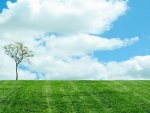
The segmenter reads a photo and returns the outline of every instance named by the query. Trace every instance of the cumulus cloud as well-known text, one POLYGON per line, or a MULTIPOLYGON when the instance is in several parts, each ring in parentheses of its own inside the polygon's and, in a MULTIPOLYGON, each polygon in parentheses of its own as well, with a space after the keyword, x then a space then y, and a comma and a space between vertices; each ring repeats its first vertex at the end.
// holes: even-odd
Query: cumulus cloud
POLYGON ((7 57, 3 54, 2 53, 4 52, 0 51, 1 52, 0 57, 0 61, 1 59, 0 64, 0 78, 1 80, 5 80, 10 79, 8 80, 15 79, 15 76, 12 75, 15 74, 15 68, 14 70, 15 65, 13 61, 8 57, 6 58, 7 57))
POLYGON ((9 10, 5 9, 1 15, 0 13, 0 30, 1 32, 8 31, 39 31, 61 33, 65 34, 72 33, 102 33, 110 28, 111 24, 116 20, 117 20, 119 16, 123 15, 127 9, 127 2, 124 0, 108 0, 110 1, 104 0, 52 0, 18 0, 17 3, 13 3, 9 2, 8 3, 9 10))
POLYGON ((129 60, 121 62, 110 62, 105 65, 106 69, 106 70, 110 70, 109 71, 105 71, 101 74, 105 75, 105 79, 131 79, 129 80, 136 79, 150 79, 149 72, 150 74, 150 56, 148 55, 146 56, 137 56, 129 60))
POLYGON ((38 69, 40 73, 44 73, 46 75, 40 78, 44 79, 100 79, 105 77, 101 75, 101 72, 106 69, 105 68, 101 63, 96 60, 96 58, 90 56, 89 54, 94 51, 99 50, 111 50, 125 46, 136 42, 138 39, 137 37, 129 39, 122 40, 120 39, 108 39, 96 36, 86 35, 82 34, 80 35, 68 37, 61 37, 54 35, 42 37, 41 39, 37 40, 38 45, 34 50, 35 56, 31 61, 34 68, 30 67, 34 71, 38 69))
MULTIPOLYGON (((32 65, 28 65, 34 72, 38 69, 41 74, 41 72, 47 75, 43 78, 42 76, 42 79, 95 79, 97 73, 101 66, 97 66, 98 62, 94 61, 96 60, 89 55, 94 51, 99 50, 111 50, 123 47, 136 42, 137 40, 138 42, 138 37, 123 40, 114 38, 112 39, 102 38, 102 37, 83 34, 79 34, 81 35, 65 36, 49 35, 45 35, 41 36, 41 38, 34 40, 30 40, 29 44, 27 40, 23 43, 28 46, 34 53, 34 57, 35 58, 31 59, 32 65), (75 67, 76 71, 74 73, 75 67), (77 65, 78 68, 76 68, 77 65), (33 68, 34 65, 34 70, 33 68)), ((5 45, 11 42, 9 41, 11 40, 1 39, 0 46, 1 54, 0 59, 4 59, 0 66, 1 66, 0 71, 3 73, 1 76, 1 79, 6 79, 7 77, 9 80, 11 75, 12 77, 12 73, 15 74, 14 69, 15 71, 14 61, 4 54, 3 47, 5 45), (2 75, 9 75, 7 76, 2 76, 2 75)), ((19 72, 21 77, 20 79, 26 78, 27 79, 31 79, 36 78, 35 73, 30 72, 30 70, 22 70, 19 72), (28 74, 27 76, 25 75, 28 74)), ((14 78, 13 76, 11 79, 14 78)))
POLYGON ((81 58, 77 59, 61 60, 51 56, 47 56, 44 58, 44 60, 42 56, 40 61, 36 58, 32 60, 32 65, 35 67, 33 68, 40 71, 38 72, 44 73, 44 75, 39 79, 50 79, 55 80, 59 79, 72 80, 81 80, 96 79, 100 79, 101 76, 100 75, 99 70, 101 69, 101 65, 92 58, 89 56, 82 56, 81 58))
POLYGON ((73 56, 79 56, 86 55, 95 51, 100 50, 112 50, 120 48, 126 46, 130 45, 138 41, 139 39, 138 37, 134 37, 130 39, 126 39, 122 40, 118 38, 113 38, 109 39, 98 36, 83 34, 79 34, 81 35, 64 36, 48 35, 41 38, 36 42, 40 45, 35 48, 37 50, 35 51, 40 51, 39 54, 48 54, 59 57, 68 56, 72 57, 73 56))
POLYGON ((36 80, 37 78, 37 77, 36 73, 31 72, 28 70, 19 70, 19 78, 18 76, 19 80, 36 80))
POLYGON ((91 55, 94 51, 114 50, 133 44, 140 39, 137 37, 123 39, 102 37, 99 35, 110 29, 114 21, 115 21, 122 15, 126 13, 127 7, 127 2, 124 0, 57 0, 18 0, 17 3, 13 3, 8 2, 9 9, 5 9, 0 15, 0 59, 4 62, 0 62, 0 79, 15 79, 15 68, 13 60, 4 54, 2 47, 7 44, 19 41, 23 42, 26 45, 34 52, 35 56, 31 60, 31 64, 22 64, 28 68, 24 70, 20 68, 19 73, 19 79, 77 79, 95 79, 149 79, 148 75, 149 71, 149 56, 138 57, 122 62, 111 62, 103 63, 98 61, 96 57, 91 55))
POLYGON ((51 79, 55 80, 59 79, 72 80, 84 80, 82 79, 89 80, 97 80, 101 79, 108 80, 127 80, 150 79, 149 72, 150 74, 150 56, 137 56, 129 60, 120 62, 116 62, 116 61, 104 63, 105 62, 99 62, 97 59, 90 56, 83 56, 79 58, 75 58, 67 60, 61 60, 51 56, 47 56, 43 59, 41 56, 40 60, 37 58, 36 57, 33 61, 32 59, 32 64, 33 64, 35 69, 40 71, 40 72, 45 74, 39 78, 42 79, 51 79))

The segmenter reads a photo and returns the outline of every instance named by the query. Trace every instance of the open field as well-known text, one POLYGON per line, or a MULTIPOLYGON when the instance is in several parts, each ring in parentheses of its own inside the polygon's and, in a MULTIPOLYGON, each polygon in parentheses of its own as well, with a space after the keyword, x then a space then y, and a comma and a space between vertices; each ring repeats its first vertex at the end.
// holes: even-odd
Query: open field
POLYGON ((0 113, 150 113, 150 81, 0 81, 0 113))

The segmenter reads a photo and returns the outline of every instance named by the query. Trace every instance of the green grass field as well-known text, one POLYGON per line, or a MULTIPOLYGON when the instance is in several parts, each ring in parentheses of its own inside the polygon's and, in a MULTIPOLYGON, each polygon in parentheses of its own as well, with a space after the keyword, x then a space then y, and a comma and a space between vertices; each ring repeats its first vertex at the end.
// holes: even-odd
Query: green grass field
POLYGON ((0 81, 0 113, 150 113, 150 81, 0 81))

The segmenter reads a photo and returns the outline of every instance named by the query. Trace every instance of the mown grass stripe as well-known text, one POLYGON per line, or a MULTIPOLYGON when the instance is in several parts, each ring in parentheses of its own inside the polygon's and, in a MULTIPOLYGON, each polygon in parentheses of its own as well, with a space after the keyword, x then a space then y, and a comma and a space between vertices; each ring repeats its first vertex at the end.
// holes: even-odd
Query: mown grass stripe
POLYGON ((5 113, 102 113, 148 113, 150 110, 150 92, 149 87, 150 81, 0 81, 0 112, 5 113))

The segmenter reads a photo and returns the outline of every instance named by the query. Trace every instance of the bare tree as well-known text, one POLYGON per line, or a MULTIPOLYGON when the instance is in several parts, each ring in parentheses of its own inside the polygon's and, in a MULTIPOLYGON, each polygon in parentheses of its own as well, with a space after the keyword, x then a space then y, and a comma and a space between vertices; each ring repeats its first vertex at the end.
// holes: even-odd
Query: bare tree
POLYGON ((9 44, 5 46, 4 47, 5 53, 8 55, 12 58, 13 58, 16 64, 16 80, 18 80, 18 67, 20 63, 25 61, 26 63, 26 61, 29 62, 29 58, 28 60, 29 57, 33 57, 33 55, 32 51, 29 51, 28 47, 25 46, 21 43, 17 42, 13 44, 9 44))

